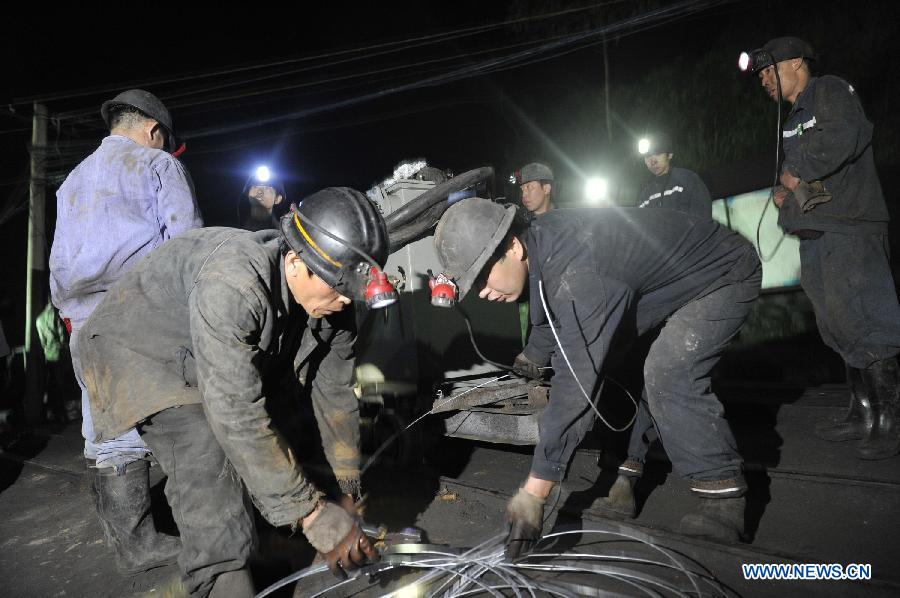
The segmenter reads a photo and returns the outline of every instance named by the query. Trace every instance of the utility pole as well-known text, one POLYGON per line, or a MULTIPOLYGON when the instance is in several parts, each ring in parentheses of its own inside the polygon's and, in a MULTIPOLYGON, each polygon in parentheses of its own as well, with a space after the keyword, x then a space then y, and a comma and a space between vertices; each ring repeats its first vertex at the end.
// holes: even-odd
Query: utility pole
POLYGON ((26 373, 26 389, 24 401, 24 415, 26 424, 32 426, 41 423, 43 415, 44 379, 44 358, 37 332, 35 319, 45 306, 46 300, 45 274, 47 268, 46 259, 45 200, 47 123, 48 117, 46 106, 35 103, 34 108, 30 175, 26 288, 25 355, 26 373))
POLYGON ((609 72, 609 65, 606 36, 603 40, 604 83, 604 91, 605 109, 607 136, 609 145, 612 146, 613 140, 612 128, 611 124, 610 103, 609 72))

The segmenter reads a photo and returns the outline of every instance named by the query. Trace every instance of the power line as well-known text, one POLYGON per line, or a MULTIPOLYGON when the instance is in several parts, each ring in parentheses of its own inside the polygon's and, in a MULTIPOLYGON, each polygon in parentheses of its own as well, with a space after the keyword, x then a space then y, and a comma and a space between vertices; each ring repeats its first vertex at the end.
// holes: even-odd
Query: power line
POLYGON ((454 106, 466 104, 490 104, 494 100, 474 99, 443 102, 439 104, 422 105, 366 118, 349 121, 326 123, 319 125, 307 127, 283 129, 277 134, 266 135, 227 145, 216 145, 202 150, 189 149, 190 156, 228 151, 250 146, 269 141, 278 140, 288 137, 342 128, 351 127, 400 118, 413 114, 432 111, 454 106))
POLYGON ((327 104, 249 121, 183 133, 184 138, 194 139, 231 133, 288 120, 298 119, 394 95, 401 92, 442 85, 490 73, 505 68, 513 68, 526 59, 539 54, 556 51, 567 52, 572 50, 568 46, 622 32, 630 28, 657 26, 669 20, 710 8, 734 0, 689 0, 671 6, 649 12, 602 27, 564 37, 559 40, 464 67, 439 75, 385 89, 378 90, 327 104))
MULTIPOLYGON (((252 90, 225 96, 220 96, 181 103, 173 103, 169 107, 173 109, 223 102, 261 95, 270 94, 299 89, 315 87, 320 85, 362 78, 399 71, 406 71, 418 67, 461 59, 478 53, 476 52, 449 56, 380 68, 312 81, 307 81, 271 88, 252 90)), ((60 114, 61 119, 67 118, 67 114, 60 114)), ((483 52, 500 51, 497 49, 491 49, 483 52)))
MULTIPOLYGON (((594 45, 611 34, 621 38, 677 19, 695 17, 698 12, 732 0, 702 2, 690 1, 633 17, 596 29, 571 35, 558 36, 539 41, 551 40, 536 47, 531 41, 495 48, 490 48, 467 54, 440 58, 311 82, 224 97, 214 97, 201 102, 189 102, 178 106, 207 105, 214 102, 222 102, 267 93, 274 93, 309 86, 319 85, 401 70, 408 70, 414 67, 437 63, 528 45, 533 46, 525 50, 470 65, 431 77, 365 93, 358 96, 285 114, 224 126, 208 128, 184 134, 184 138, 197 139, 300 118, 361 103, 405 91, 441 85, 547 60, 594 45)), ((247 102, 237 106, 252 104, 247 102)))
POLYGON ((586 6, 567 9, 531 16, 512 19, 492 24, 476 26, 439 33, 424 35, 391 42, 386 42, 322 53, 315 55, 232 67, 210 72, 192 73, 165 78, 132 82, 125 84, 107 85, 13 99, 10 105, 16 105, 37 102, 46 102, 108 93, 126 88, 155 86, 214 77, 311 61, 357 53, 365 54, 346 61, 363 59, 425 45, 444 42, 528 21, 543 20, 622 3, 627 0, 608 0, 608 1, 586 6), (385 48, 395 48, 374 53, 371 51, 385 48))
MULTIPOLYGON (((413 73, 408 76, 420 75, 424 72, 439 70, 434 68, 424 69, 420 67, 469 58, 480 55, 528 46, 536 46, 542 42, 557 40, 566 37, 565 34, 474 51, 388 67, 381 69, 371 70, 318 80, 276 87, 263 87, 231 95, 200 99, 167 105, 174 110, 197 106, 207 106, 212 103, 221 103, 249 97, 279 93, 292 90, 319 86, 393 72, 420 69, 413 73)), ((78 111, 59 113, 57 119, 69 122, 85 122, 78 118, 84 111, 78 111)), ((323 90, 316 90, 302 95, 309 95, 319 93, 329 93, 337 90, 357 87, 365 83, 354 83, 350 85, 336 86, 323 90)), ((232 106, 211 109, 228 109, 275 101, 285 101, 284 96, 276 99, 265 99, 258 102, 242 102, 232 106)), ((93 116, 97 109, 90 109, 91 116, 89 124, 99 127, 99 123, 93 116)), ((383 77, 368 84, 390 80, 392 77, 383 77)))

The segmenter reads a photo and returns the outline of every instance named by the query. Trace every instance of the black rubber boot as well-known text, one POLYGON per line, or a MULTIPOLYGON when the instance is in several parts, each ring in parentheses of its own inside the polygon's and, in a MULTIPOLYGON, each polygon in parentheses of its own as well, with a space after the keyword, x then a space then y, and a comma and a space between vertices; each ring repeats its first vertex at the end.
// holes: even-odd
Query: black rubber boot
POLYGON ((181 550, 180 538, 159 533, 155 527, 150 508, 149 462, 141 460, 128 464, 121 475, 117 474, 116 468, 108 467, 95 468, 93 461, 87 460, 92 477, 91 487, 95 505, 108 543, 115 551, 117 568, 123 573, 131 575, 176 562, 181 550))
POLYGON ((610 489, 607 496, 599 499, 594 503, 594 507, 603 512, 608 516, 615 519, 632 518, 636 517, 636 507, 634 493, 634 485, 639 478, 634 476, 628 476, 619 474, 610 489))
POLYGON ((815 431, 816 436, 827 441, 838 442, 863 439, 868 435, 872 427, 874 417, 871 398, 863 379, 861 370, 847 366, 847 378, 850 385, 850 407, 842 421, 822 423, 816 426, 815 431))
POLYGON ((725 543, 738 543, 744 535, 744 524, 745 500, 744 496, 725 498, 701 498, 699 506, 692 512, 685 515, 681 521, 679 531, 684 535, 704 538, 725 543))
POLYGON ((897 418, 900 413, 900 369, 896 357, 876 363, 863 371, 863 376, 872 399, 873 415, 873 424, 869 432, 859 445, 857 455, 861 460, 878 460, 890 458, 900 454, 900 423, 897 418))

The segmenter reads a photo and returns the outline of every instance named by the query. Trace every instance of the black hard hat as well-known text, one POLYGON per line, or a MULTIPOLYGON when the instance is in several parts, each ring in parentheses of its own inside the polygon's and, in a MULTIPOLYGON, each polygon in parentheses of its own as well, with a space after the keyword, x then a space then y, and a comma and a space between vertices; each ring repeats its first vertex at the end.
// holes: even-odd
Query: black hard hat
POLYGON ((277 173, 273 173, 266 167, 258 167, 251 174, 246 181, 244 186, 238 199, 238 222, 240 226, 243 226, 250 216, 251 206, 251 199, 249 196, 250 189, 254 186, 273 188, 276 194, 281 196, 282 200, 277 205, 273 206, 272 215, 276 218, 283 214, 288 204, 287 197, 283 180, 277 173), (266 168, 266 177, 261 176, 261 169, 266 168))
POLYGON ((347 187, 334 187, 321 190, 304 199, 298 207, 294 207, 280 219, 281 234, 287 244, 303 261, 312 272, 341 294, 355 300, 363 300, 371 264, 359 252, 367 253, 381 268, 387 260, 389 243, 384 220, 377 208, 363 193, 347 187), (298 217, 297 211, 314 224, 312 225, 298 217), (321 230, 326 231, 343 242, 330 237, 321 230))
POLYGON ((160 124, 167 132, 165 150, 172 153, 179 145, 170 113, 163 103, 152 93, 139 89, 131 89, 119 94, 112 99, 104 102, 101 106, 101 115, 109 128, 110 124, 110 111, 118 106, 129 106, 137 109, 160 124))
POLYGON ((261 167, 259 167, 250 175, 246 181, 242 191, 242 196, 246 196, 252 186, 271 187, 275 190, 277 194, 282 196, 283 200, 287 199, 285 188, 282 178, 275 173, 271 173, 266 167, 267 178, 260 177, 261 167))
POLYGON ((646 141, 646 148, 642 147, 643 143, 639 143, 639 152, 641 156, 646 156, 664 153, 674 153, 674 144, 670 136, 662 132, 660 132, 642 139, 641 142, 646 141))
POLYGON ((811 45, 800 38, 788 36, 771 39, 761 49, 755 50, 749 54, 749 70, 755 73, 776 63, 796 58, 804 58, 810 60, 815 60, 816 56, 811 45))
POLYGON ((513 205, 505 207, 489 200, 475 197, 464 199, 449 208, 438 223, 434 237, 434 246, 446 276, 453 279, 459 290, 460 302, 472 286, 486 264, 505 237, 510 228, 517 210, 513 205))

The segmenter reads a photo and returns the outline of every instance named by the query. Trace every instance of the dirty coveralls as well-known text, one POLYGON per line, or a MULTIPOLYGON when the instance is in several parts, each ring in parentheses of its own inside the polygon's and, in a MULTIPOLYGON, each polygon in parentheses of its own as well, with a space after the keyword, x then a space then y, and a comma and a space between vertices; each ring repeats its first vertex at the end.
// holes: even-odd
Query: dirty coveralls
MULTIPOLYGON (((675 210, 703 218, 712 218, 712 200, 708 189, 700 177, 691 170, 672 166, 666 175, 657 176, 638 194, 637 208, 663 208, 675 210)), ((632 476, 641 475, 649 444, 645 437, 654 427, 647 403, 646 393, 642 393, 639 409, 633 425, 628 447, 628 458, 618 472, 623 475, 632 476)), ((655 334, 651 331, 646 339, 639 340, 640 348, 636 353, 643 356, 648 343, 652 342, 655 334)))
POLYGON ((593 399, 600 390, 604 374, 634 338, 662 324, 662 330, 650 349, 643 369, 649 406, 676 473, 691 480, 692 490, 707 496, 739 495, 745 490, 741 461, 720 402, 710 389, 710 371, 742 325, 759 291, 761 266, 751 243, 713 221, 663 209, 646 210, 632 209, 603 210, 575 209, 550 212, 533 222, 524 238, 528 254, 533 332, 523 353, 540 366, 552 361, 554 373, 549 403, 539 423, 540 440, 535 451, 530 473, 537 478, 557 482, 563 478, 571 456, 592 425, 595 416, 578 385, 593 399), (541 288, 552 321, 548 320, 542 303, 541 288), (559 337, 559 347, 550 327, 551 323, 559 337))
POLYGON ((70 173, 57 192, 57 221, 49 260, 51 297, 71 331, 70 348, 75 375, 82 392, 82 434, 85 439, 84 457, 95 461, 98 467, 106 466, 119 468, 145 456, 148 449, 134 429, 124 429, 115 437, 109 437, 102 443, 95 443, 92 416, 81 370, 78 339, 82 325, 115 282, 157 247, 175 235, 203 225, 190 179, 183 165, 167 152, 143 146, 122 135, 110 135, 103 139, 99 147, 70 173))
POLYGON ((311 398, 326 456, 344 493, 359 492, 359 417, 357 400, 352 390, 354 330, 352 313, 317 320, 309 318, 288 292, 277 231, 250 232, 227 228, 207 228, 186 233, 168 242, 126 275, 110 291, 83 328, 79 345, 98 439, 112 438, 135 425, 168 476, 166 494, 184 545, 179 564, 191 595, 206 596, 219 574, 245 567, 255 539, 251 514, 245 502, 241 481, 263 516, 274 526, 294 525, 313 510, 322 494, 305 476, 285 438, 275 428, 266 407, 285 368, 292 368, 303 385, 313 367, 311 398))
POLYGON ((873 126, 867 119, 852 86, 833 75, 811 79, 794 104, 783 128, 784 170, 806 182, 821 181, 832 199, 804 212, 792 194, 786 198, 779 212, 779 225, 787 232, 800 236, 801 285, 813 304, 819 331, 825 343, 839 354, 850 367, 864 369, 876 362, 895 357, 900 351, 900 310, 889 262, 888 213, 875 167, 871 143, 873 126))

